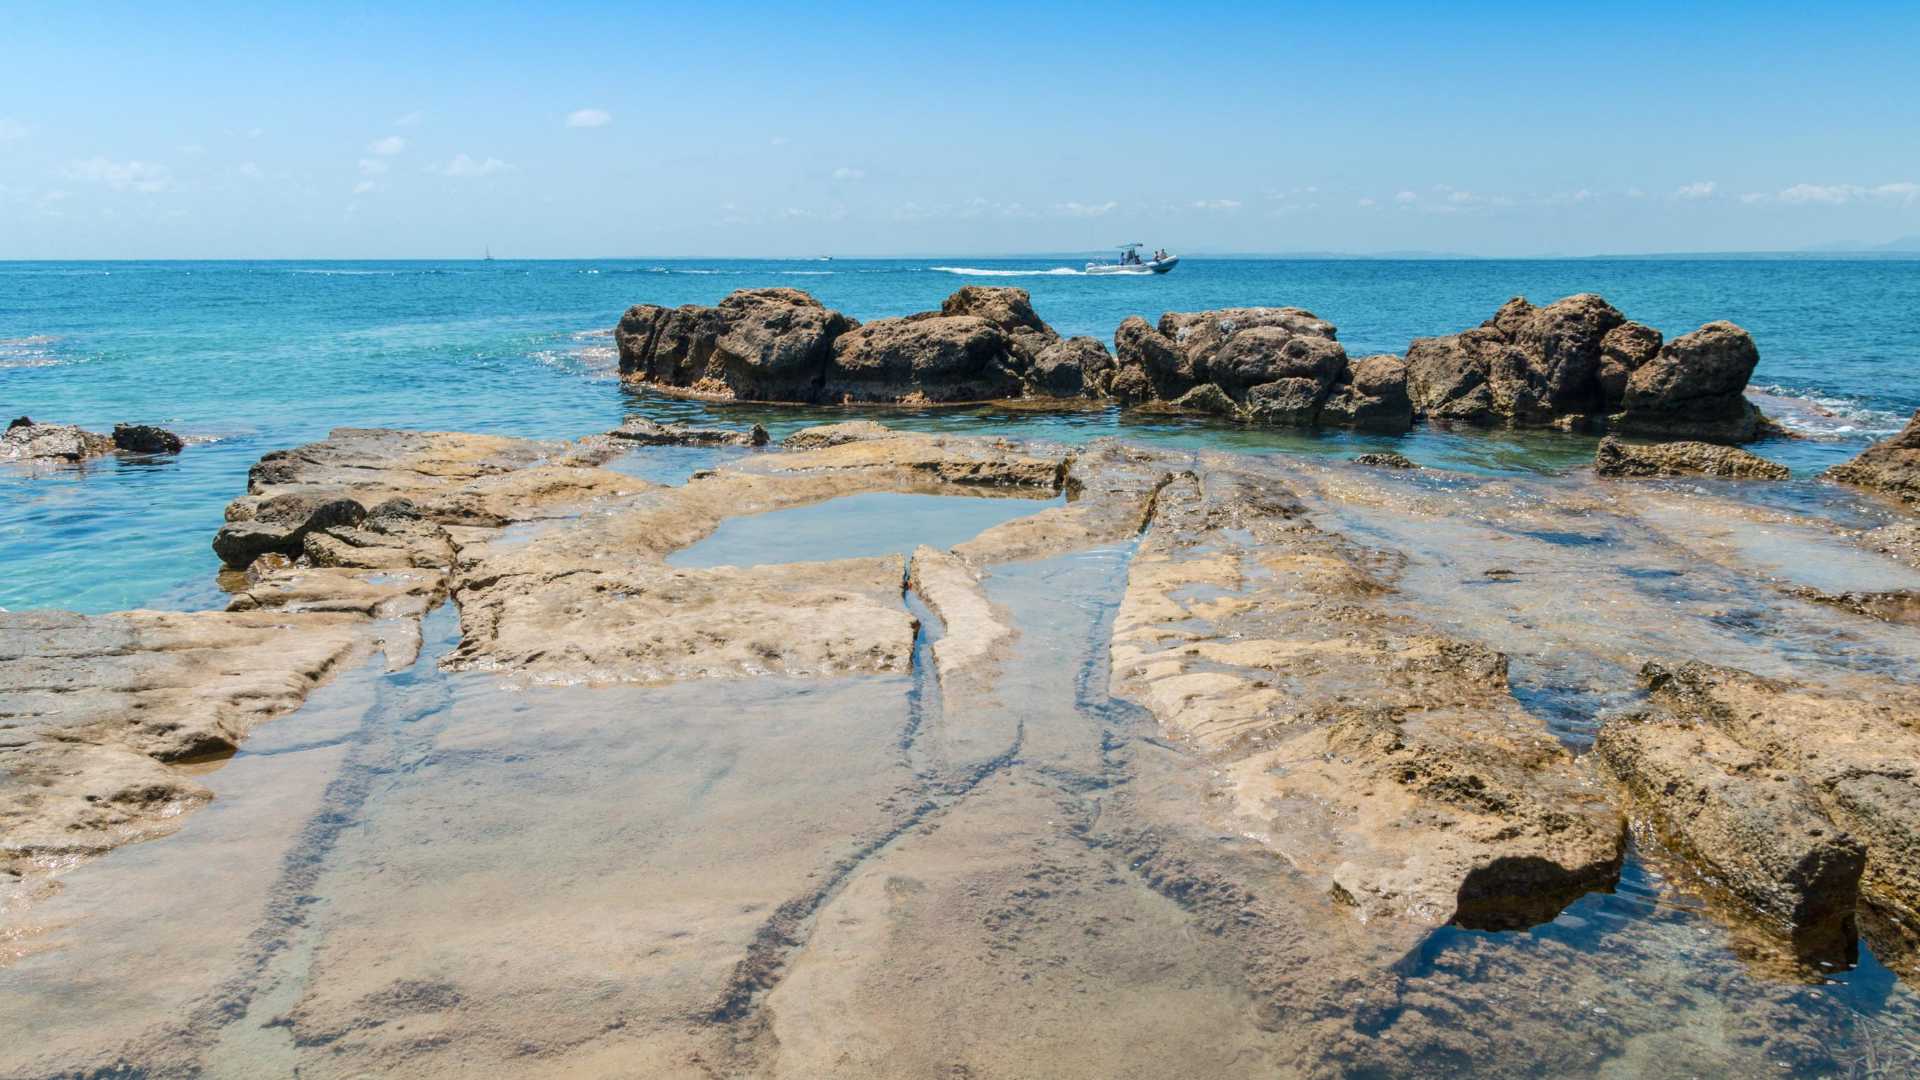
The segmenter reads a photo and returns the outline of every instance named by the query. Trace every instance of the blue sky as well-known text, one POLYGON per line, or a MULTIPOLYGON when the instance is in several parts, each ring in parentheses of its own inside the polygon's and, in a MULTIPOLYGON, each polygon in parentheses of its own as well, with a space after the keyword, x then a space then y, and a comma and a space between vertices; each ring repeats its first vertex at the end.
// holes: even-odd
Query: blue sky
POLYGON ((540 12, 453 5, 289 7, 151 4, 13 5, 5 14, 0 69, 0 258, 339 257, 569 256, 959 254, 1083 251, 1134 238, 1191 252, 1438 250, 1491 255, 1796 248, 1832 242, 1877 243, 1920 232, 1920 5, 1481 5, 1464 14, 1428 4, 970 4, 879 8, 827 5, 552 5, 540 12))

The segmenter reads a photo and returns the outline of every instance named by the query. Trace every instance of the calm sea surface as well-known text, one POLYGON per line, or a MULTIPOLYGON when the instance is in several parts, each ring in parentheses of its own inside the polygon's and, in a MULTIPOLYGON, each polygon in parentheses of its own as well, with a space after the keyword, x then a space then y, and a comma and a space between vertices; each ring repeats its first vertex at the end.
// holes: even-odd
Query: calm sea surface
MULTIPOLYGON (((244 491, 246 468, 266 451, 322 437, 334 425, 397 426, 567 438, 608 429, 630 414, 768 423, 777 435, 823 415, 744 406, 710 408, 636 395, 617 382, 610 328, 629 303, 712 303, 734 288, 787 284, 864 319, 927 310, 965 282, 1027 287, 1041 316, 1063 333, 1110 337, 1124 316, 1228 306, 1295 305, 1334 321, 1350 355, 1404 351, 1410 338, 1475 326, 1516 293, 1539 302, 1590 290, 1671 337, 1712 319, 1731 319, 1753 332, 1763 357, 1753 383, 1762 406, 1808 436, 1757 448, 1807 477, 1899 426, 1920 401, 1920 261, 1325 261, 1189 260, 1167 277, 1084 277, 1068 259, 771 261, 0 263, 0 412, 105 429, 119 420, 164 423, 194 442, 175 460, 106 460, 59 470, 0 469, 0 607, 106 611, 135 606, 198 607, 217 604, 209 540, 228 500, 244 491)), ((1593 440, 1577 436, 1443 433, 1423 430, 1399 439, 1263 431, 1194 422, 1135 422, 1113 411, 1053 416, 967 411, 871 414, 912 426, 1019 433, 1079 442, 1102 434, 1264 452, 1345 454, 1390 445, 1425 463, 1489 471, 1559 471, 1590 459, 1593 440)))

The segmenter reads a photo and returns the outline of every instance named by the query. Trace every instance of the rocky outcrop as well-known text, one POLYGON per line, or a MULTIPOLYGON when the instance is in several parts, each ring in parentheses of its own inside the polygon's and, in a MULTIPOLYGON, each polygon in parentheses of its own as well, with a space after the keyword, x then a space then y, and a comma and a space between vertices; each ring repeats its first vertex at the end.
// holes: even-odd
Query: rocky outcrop
POLYGON ((1209 757, 1219 777, 1225 832, 1260 838, 1324 891, 1330 910, 1349 909, 1360 919, 1509 929, 1549 919, 1580 893, 1612 881, 1623 853, 1623 831, 1617 813, 1588 787, 1576 762, 1512 697, 1504 656, 1396 612, 1364 553, 1310 525, 1299 502, 1274 480, 1204 458, 1195 471, 1172 481, 1158 494, 1151 524, 1133 563, 1112 638, 1113 688, 1148 706, 1164 727, 1209 757))
POLYGON ((771 437, 763 426, 756 423, 747 432, 730 429, 691 426, 683 424, 662 424, 643 417, 632 417, 607 434, 612 438, 639 445, 726 446, 758 447, 767 445, 771 437))
POLYGON ((1825 473, 1829 478, 1845 483, 1885 493, 1908 503, 1920 503, 1920 410, 1901 432, 1867 449, 1851 461, 1833 467, 1825 473))
POLYGON ((1628 444, 1610 436, 1601 441, 1595 456, 1595 472, 1603 477, 1642 478, 1696 476, 1741 479, 1785 480, 1791 475, 1787 467, 1738 448, 1694 441, 1680 441, 1652 444, 1628 444))
POLYGON ((846 443, 894 436, 896 432, 874 421, 859 420, 807 427, 793 433, 782 440, 781 447, 791 450, 815 449, 839 445, 846 443))
POLYGON ((1479 327, 1449 336, 1415 339, 1406 356, 1414 412, 1429 420, 1518 427, 1607 428, 1617 431, 1728 442, 1751 441, 1759 432, 1759 413, 1743 395, 1758 356, 1750 337, 1735 325, 1717 321, 1662 346, 1659 332, 1631 321, 1597 295, 1581 293, 1539 308, 1516 296, 1479 327))
POLYGON ((714 307, 637 305, 625 313, 615 333, 623 376, 669 391, 711 398, 820 404, 969 402, 1028 396, 1074 397, 1103 394, 1108 363, 1103 350, 1087 338, 1065 342, 1035 314, 1025 289, 965 286, 947 298, 939 311, 862 323, 826 308, 808 294, 788 288, 735 291, 714 307))
POLYGON ((184 441, 175 433, 153 425, 121 423, 115 426, 111 437, 115 448, 125 452, 149 454, 171 454, 180 452, 184 447, 184 441))
POLYGON ((70 425, 35 423, 25 416, 11 422, 4 434, 0 436, 0 461, 19 462, 76 462, 112 451, 114 447, 113 439, 70 425))
POLYGON ((1116 332, 1116 369, 1108 391, 1123 403, 1225 416, 1286 426, 1341 426, 1388 432, 1405 431, 1411 421, 1404 367, 1396 357, 1371 357, 1351 365, 1331 323, 1297 308, 1247 308, 1163 314, 1156 328, 1137 315, 1127 318, 1116 332))

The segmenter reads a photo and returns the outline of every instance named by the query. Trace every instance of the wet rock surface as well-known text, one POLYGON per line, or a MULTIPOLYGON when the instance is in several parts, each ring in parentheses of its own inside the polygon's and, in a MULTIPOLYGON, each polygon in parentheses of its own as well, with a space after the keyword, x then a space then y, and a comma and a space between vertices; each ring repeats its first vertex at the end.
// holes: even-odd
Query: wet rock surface
POLYGON ((1920 503, 1920 412, 1916 412, 1905 428, 1890 438, 1867 449, 1851 461, 1829 469, 1826 475, 1841 482, 1881 492, 1908 503, 1920 503))
MULTIPOLYGON (((228 525, 305 531, 253 561, 228 613, 0 616, 0 666, 1 761, 36 780, 0 790, 5 835, 33 836, 0 907, 0 1029, 36 1032, 0 1047, 0 1073, 796 1076, 1533 1075, 1859 1071, 1920 1063, 1914 997, 1898 982, 1855 995, 1744 943, 1837 925, 1820 959, 1848 964, 1848 896, 1867 941, 1899 971, 1916 901, 1912 627, 1801 596, 1904 589, 1901 525, 1845 530, 1731 501, 1712 487, 1470 477, 1438 470, 911 434, 866 421, 801 430, 776 451, 731 454, 680 485, 651 484, 610 466, 693 436, 683 429, 559 442, 355 429, 261 460, 228 525), (1034 512, 897 556, 686 566, 678 557, 728 524, 874 494, 1028 500, 1034 512), (235 758, 209 772, 192 746, 235 758), (108 846, 178 830, 77 866, 108 846)), ((1030 334, 1017 307, 975 294, 951 317, 1030 334)))
POLYGON ((14 420, 0 437, 0 461, 17 462, 51 461, 60 462, 77 462, 109 452, 115 447, 112 439, 71 425, 32 422, 29 417, 21 417, 14 420))
POLYGON ((1642 445, 1626 443, 1610 436, 1601 441, 1595 456, 1595 472, 1601 476, 1638 478, 1700 476, 1740 479, 1784 480, 1790 476, 1789 468, 1738 448, 1693 441, 1680 441, 1642 445))

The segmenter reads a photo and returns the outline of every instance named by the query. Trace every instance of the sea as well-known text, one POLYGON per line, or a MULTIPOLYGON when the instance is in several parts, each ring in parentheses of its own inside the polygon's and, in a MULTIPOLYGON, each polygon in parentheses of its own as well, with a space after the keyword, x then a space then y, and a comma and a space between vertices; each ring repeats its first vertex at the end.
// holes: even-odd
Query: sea
MULTIPOLYGON (((1235 306, 1291 305, 1333 321, 1350 356, 1404 352, 1412 339, 1474 327, 1516 294, 1539 303, 1591 291, 1671 338, 1717 318, 1748 328, 1762 353, 1751 396, 1796 435, 1755 448, 1795 469, 1797 490, 1818 501, 1818 472, 1899 428, 1920 402, 1920 261, 1877 259, 1281 260, 1188 258, 1168 276, 1086 276, 1070 258, 868 260, 293 261, 0 263, 0 413, 107 430, 118 421, 164 424, 189 440, 183 454, 158 458, 110 457, 70 468, 0 468, 0 608, 99 612, 138 607, 185 610, 221 606, 210 542, 228 500, 244 492, 248 467, 266 452, 321 438, 334 426, 387 426, 564 438, 608 430, 629 415, 733 424, 764 423, 776 434, 836 417, 836 411, 692 403, 652 396, 620 382, 611 329, 629 304, 711 304, 736 288, 790 285, 862 320, 928 310, 964 283, 1028 288, 1039 315, 1063 334, 1110 338, 1124 317, 1235 306)), ((1298 432, 1100 411, 1051 414, 972 408, 861 412, 903 427, 1022 435, 1077 443, 1104 436, 1260 453, 1340 455, 1394 448, 1425 464, 1490 473, 1562 473, 1590 462, 1595 440, 1582 435, 1417 430, 1403 437, 1298 432)))

